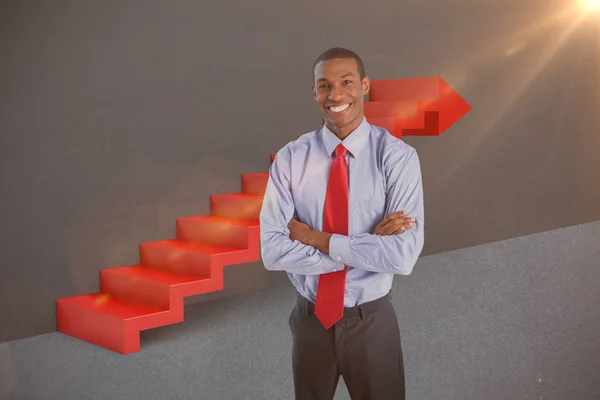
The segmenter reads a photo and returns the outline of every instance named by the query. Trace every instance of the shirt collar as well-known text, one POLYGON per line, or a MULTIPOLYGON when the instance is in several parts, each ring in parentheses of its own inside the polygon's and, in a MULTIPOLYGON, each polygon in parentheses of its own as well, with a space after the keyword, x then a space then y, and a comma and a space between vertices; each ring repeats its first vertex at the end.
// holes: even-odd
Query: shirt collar
POLYGON ((370 125, 364 116, 361 124, 342 141, 333 133, 328 128, 324 123, 322 130, 322 138, 328 154, 331 156, 339 144, 342 143, 347 150, 356 158, 358 154, 364 146, 367 141, 370 131, 370 125))

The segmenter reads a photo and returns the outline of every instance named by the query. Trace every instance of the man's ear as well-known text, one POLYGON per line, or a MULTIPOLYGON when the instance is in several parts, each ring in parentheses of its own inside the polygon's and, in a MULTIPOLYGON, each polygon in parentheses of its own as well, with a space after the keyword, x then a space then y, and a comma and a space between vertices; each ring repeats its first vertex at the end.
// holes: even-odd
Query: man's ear
POLYGON ((312 86, 312 90, 313 98, 316 100, 317 99, 316 88, 314 84, 312 86))
POLYGON ((362 94, 365 95, 369 93, 371 84, 370 82, 370 78, 367 76, 365 76, 362 80, 362 94))

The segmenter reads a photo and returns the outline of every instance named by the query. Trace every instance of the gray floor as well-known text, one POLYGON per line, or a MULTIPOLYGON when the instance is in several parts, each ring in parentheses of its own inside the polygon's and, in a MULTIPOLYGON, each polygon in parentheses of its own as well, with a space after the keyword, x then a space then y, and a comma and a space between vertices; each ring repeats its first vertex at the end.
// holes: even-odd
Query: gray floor
MULTIPOLYGON (((396 277, 393 289, 393 300, 400 321, 406 366, 408 399, 418 400, 511 399, 600 400, 600 221, 421 258, 410 277, 396 277)), ((142 332, 142 352, 124 356, 57 333, 0 344, 0 394, 2 399, 208 399, 212 400, 293 399, 290 358, 291 336, 287 322, 295 297, 294 287, 288 284, 232 298, 187 306, 185 323, 142 332)), ((341 380, 335 400, 350 398, 341 380)))

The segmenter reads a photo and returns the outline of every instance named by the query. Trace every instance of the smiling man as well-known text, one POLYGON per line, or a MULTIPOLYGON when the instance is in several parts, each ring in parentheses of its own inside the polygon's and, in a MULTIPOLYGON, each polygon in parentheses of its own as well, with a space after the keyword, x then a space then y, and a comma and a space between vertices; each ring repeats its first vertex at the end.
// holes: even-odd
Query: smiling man
POLYGON ((363 98, 369 91, 370 83, 360 57, 352 51, 342 48, 332 48, 320 55, 313 66, 313 95, 325 117, 325 124, 317 130, 303 135, 280 149, 272 165, 260 217, 262 259, 267 270, 285 270, 298 293, 296 303, 290 315, 289 323, 293 338, 292 361, 296 400, 332 400, 341 374, 353 400, 396 400, 405 398, 404 368, 398 321, 391 299, 391 290, 394 274, 407 275, 411 273, 424 244, 424 222, 423 193, 419 159, 415 149, 391 135, 383 128, 370 125, 364 117, 363 98))

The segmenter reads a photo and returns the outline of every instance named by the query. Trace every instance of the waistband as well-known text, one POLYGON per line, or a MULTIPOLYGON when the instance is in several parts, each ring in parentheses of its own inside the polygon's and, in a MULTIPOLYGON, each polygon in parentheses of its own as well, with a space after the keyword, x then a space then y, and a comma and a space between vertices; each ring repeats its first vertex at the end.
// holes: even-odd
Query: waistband
MULTIPOLYGON (((344 313, 343 318, 348 318, 359 317, 362 319, 366 314, 374 312, 381 309, 385 304, 391 302, 391 290, 389 293, 378 299, 348 308, 344 308, 344 313)), ((314 315, 315 304, 303 297, 301 294, 297 293, 297 305, 299 309, 307 313, 307 315, 314 315)))

